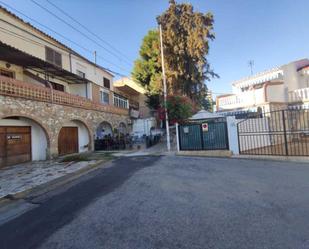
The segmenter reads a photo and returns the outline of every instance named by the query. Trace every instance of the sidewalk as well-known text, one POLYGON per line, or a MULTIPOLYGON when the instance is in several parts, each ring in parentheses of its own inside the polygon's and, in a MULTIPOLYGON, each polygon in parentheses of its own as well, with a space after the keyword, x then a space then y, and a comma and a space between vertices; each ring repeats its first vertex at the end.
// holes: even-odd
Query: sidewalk
POLYGON ((31 162, 7 167, 0 170, 0 200, 3 200, 11 198, 18 197, 46 184, 48 184, 63 178, 70 178, 70 177, 89 170, 101 163, 105 161, 98 159, 96 160, 83 161, 75 162, 68 162, 46 161, 31 162))

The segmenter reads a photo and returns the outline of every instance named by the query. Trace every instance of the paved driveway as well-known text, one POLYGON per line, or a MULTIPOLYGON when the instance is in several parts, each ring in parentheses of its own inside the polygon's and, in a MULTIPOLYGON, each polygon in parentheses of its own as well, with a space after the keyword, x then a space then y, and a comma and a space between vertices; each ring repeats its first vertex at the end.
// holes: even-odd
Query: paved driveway
POLYGON ((304 164, 236 159, 219 159, 180 157, 166 157, 147 157, 123 158, 116 161, 114 166, 103 170, 49 199, 43 199, 38 207, 0 228, 0 240, 3 248, 74 248, 78 249, 113 248, 122 249, 181 248, 195 249, 200 248, 233 248, 238 249, 267 248, 309 249, 309 165, 304 164))

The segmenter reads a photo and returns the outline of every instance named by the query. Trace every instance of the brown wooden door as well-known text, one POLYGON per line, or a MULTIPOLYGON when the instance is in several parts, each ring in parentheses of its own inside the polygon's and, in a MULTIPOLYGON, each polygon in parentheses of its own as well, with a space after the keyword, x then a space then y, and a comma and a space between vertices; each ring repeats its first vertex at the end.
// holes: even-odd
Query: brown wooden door
POLYGON ((76 127, 65 127, 61 128, 58 139, 58 149, 59 155, 63 155, 67 154, 78 153, 78 128, 76 127))
POLYGON ((12 165, 29 161, 31 161, 31 127, 8 126, 0 127, 0 167, 12 165))

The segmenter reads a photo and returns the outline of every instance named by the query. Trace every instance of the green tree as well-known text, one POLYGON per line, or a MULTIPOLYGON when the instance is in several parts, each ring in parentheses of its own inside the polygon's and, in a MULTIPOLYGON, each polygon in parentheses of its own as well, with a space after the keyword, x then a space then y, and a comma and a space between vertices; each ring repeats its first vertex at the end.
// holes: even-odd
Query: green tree
POLYGON ((169 8, 161 15, 157 17, 157 21, 162 27, 164 50, 167 78, 169 93, 186 96, 200 104, 204 101, 207 93, 207 88, 205 82, 213 77, 217 76, 211 69, 208 61, 206 57, 209 52, 209 41, 214 39, 213 26, 214 19, 211 13, 204 14, 199 12, 194 12, 192 4, 177 4, 174 0, 170 0, 169 8))
MULTIPOLYGON (((209 41, 214 39, 213 26, 213 17, 211 13, 204 14, 199 12, 194 12, 191 4, 178 4, 173 0, 171 0, 169 7, 163 14, 157 17, 158 24, 161 24, 163 33, 164 57, 166 69, 167 81, 168 95, 173 95, 186 96, 201 107, 208 107, 207 98, 207 88, 205 82, 213 77, 217 76, 211 69, 207 59, 209 48, 209 41)), ((159 30, 150 30, 144 38, 139 52, 140 56, 135 62, 132 74, 133 79, 142 84, 148 91, 151 98, 149 101, 150 107, 156 108, 150 104, 162 101, 162 76, 159 30)))
POLYGON ((140 56, 134 63, 134 68, 132 74, 133 79, 138 82, 147 89, 150 95, 157 95, 161 93, 162 85, 162 80, 160 52, 160 47, 159 32, 156 30, 150 30, 144 38, 139 52, 140 56))

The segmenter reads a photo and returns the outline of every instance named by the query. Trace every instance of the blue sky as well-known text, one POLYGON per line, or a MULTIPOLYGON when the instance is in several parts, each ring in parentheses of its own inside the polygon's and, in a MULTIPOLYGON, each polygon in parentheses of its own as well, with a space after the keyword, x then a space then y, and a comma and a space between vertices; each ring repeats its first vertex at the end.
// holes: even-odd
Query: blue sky
MULTIPOLYGON (((216 39, 210 45, 210 53, 208 58, 215 72, 219 74, 220 78, 207 83, 208 87, 216 94, 231 92, 231 82, 249 75, 250 71, 248 64, 249 59, 255 61, 254 72, 258 72, 272 67, 281 65, 297 59, 309 57, 309 21, 308 14, 309 4, 308 0, 226 0, 190 0, 196 10, 206 12, 210 11, 214 14, 216 39)), ((121 55, 117 58, 61 22, 37 6, 29 0, 0 0, 66 36, 81 45, 93 51, 96 50, 100 57, 97 63, 123 74, 129 74, 132 68, 133 63, 129 64, 127 60, 133 61, 137 58, 139 49, 142 39, 149 29, 156 28, 156 16, 163 12, 168 6, 168 0, 50 0, 85 25, 124 54, 126 59, 121 55)), ((92 55, 51 32, 34 23, 33 24, 63 42, 88 58, 93 59, 92 55)), ((44 0, 35 0, 66 20, 71 21, 44 0)), ((16 14, 26 20, 26 18, 17 13, 16 14)))

